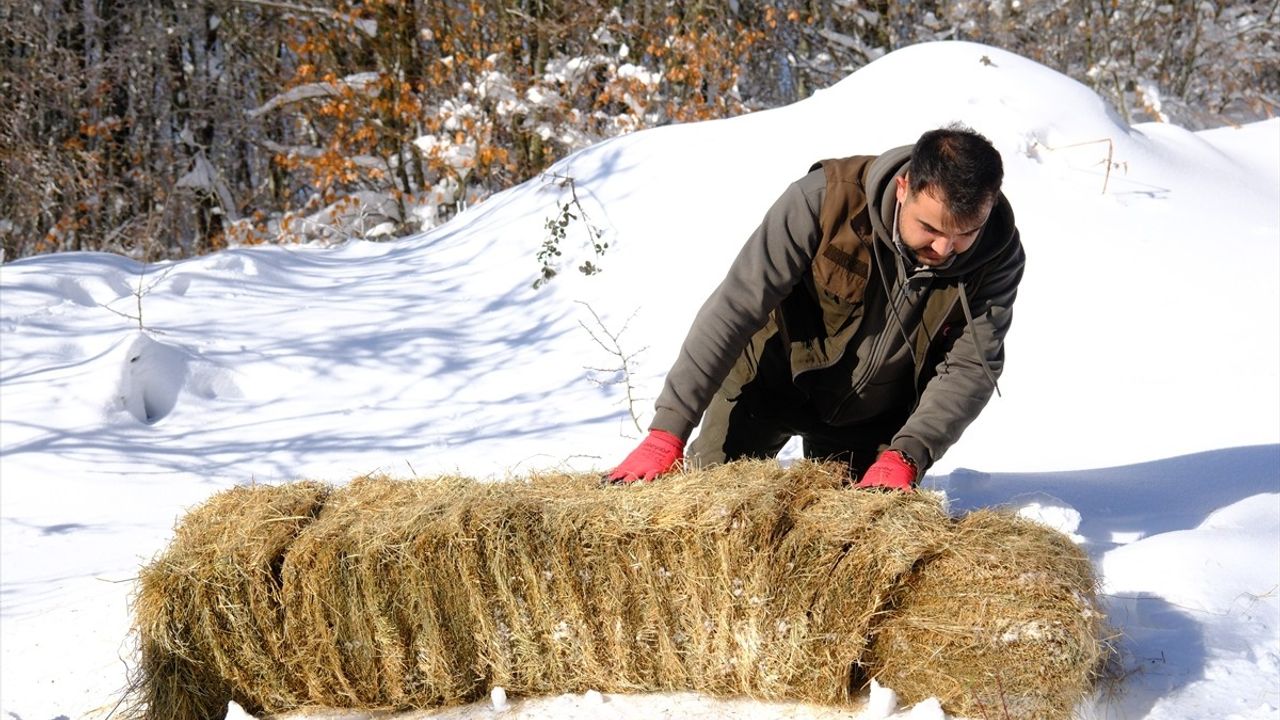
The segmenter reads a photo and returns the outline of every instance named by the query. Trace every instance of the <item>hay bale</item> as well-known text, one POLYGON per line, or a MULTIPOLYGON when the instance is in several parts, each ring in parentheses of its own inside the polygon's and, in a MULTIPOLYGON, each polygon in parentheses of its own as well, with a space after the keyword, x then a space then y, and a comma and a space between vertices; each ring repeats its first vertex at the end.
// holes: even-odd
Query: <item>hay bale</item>
POLYGON ((917 570, 906 577, 885 617, 878 625, 866 660, 881 683, 893 688, 909 703, 936 696, 950 713, 976 717, 1007 717, 1048 720, 1069 717, 1074 707, 1091 690, 1110 651, 1096 595, 1092 566, 1085 553, 1062 534, 1037 523, 1003 512, 980 510, 956 521, 951 539, 935 554, 923 558, 917 570))
POLYGON ((136 713, 147 717, 189 720, 222 719, 232 697, 251 712, 282 702, 273 692, 288 680, 276 658, 284 654, 282 631, 284 619, 279 599, 281 571, 286 551, 321 509, 330 488, 307 482, 286 485, 239 487, 217 494, 183 518, 167 551, 141 571, 134 603, 135 625, 141 656, 133 701, 136 713))
MULTIPOLYGON (((841 474, 816 464, 786 472, 772 462, 677 475, 646 487, 601 487, 595 478, 551 476, 510 483, 358 481, 333 495, 321 516, 294 544, 285 567, 286 637, 297 651, 291 671, 305 682, 311 702, 338 707, 421 706, 469 702, 496 685, 527 696, 594 689, 612 692, 697 689, 714 694, 838 701, 847 695, 847 668, 861 656, 884 587, 910 568, 915 558, 902 553, 887 559, 849 540, 875 532, 880 517, 904 503, 886 495, 840 493, 841 474), (831 517, 804 519, 803 507, 819 503, 823 492, 838 494, 845 502, 826 501, 831 517), (849 578, 841 593, 829 593, 832 578, 849 578), (814 663, 817 656, 840 660, 814 663)), ((935 504, 922 499, 905 505, 927 509, 939 523, 945 520, 935 504)))
MULTIPOLYGON (((223 493, 183 522, 171 549, 145 573, 137 627, 144 647, 145 717, 185 719, 219 716, 193 698, 230 696, 252 711, 280 712, 304 706, 363 708, 431 707, 475 701, 497 684, 522 695, 675 690, 827 703, 846 702, 868 676, 886 677, 909 665, 896 648, 918 652, 909 618, 934 610, 920 593, 957 544, 992 542, 979 524, 956 524, 931 497, 848 490, 841 467, 799 462, 786 471, 773 462, 748 462, 674 475, 647 486, 602 486, 594 476, 541 476, 513 482, 479 483, 456 477, 417 481, 365 478, 326 494, 317 485, 298 493, 297 504, 315 503, 305 521, 286 521, 307 514, 287 507, 290 490, 223 493), (154 689, 176 683, 185 690, 175 695, 154 689), (146 657, 182 661, 171 669, 146 657), (274 503, 273 508, 237 508, 255 502, 274 503)), ((998 593, 985 609, 1014 623, 1024 616, 1001 612, 998 593)))

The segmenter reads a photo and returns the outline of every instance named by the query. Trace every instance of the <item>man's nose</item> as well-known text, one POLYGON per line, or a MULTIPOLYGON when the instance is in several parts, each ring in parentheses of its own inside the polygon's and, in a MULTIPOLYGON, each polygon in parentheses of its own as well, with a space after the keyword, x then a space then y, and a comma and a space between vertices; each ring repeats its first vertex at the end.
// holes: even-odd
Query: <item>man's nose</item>
POLYGON ((944 256, 949 255, 953 250, 955 245, 954 241, 950 236, 942 235, 934 242, 934 251, 938 254, 944 256))

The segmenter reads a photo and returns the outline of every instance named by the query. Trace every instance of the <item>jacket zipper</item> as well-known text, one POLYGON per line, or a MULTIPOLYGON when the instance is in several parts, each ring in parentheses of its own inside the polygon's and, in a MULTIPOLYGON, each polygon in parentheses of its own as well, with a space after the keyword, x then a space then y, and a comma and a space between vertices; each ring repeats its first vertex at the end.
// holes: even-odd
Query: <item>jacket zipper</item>
POLYGON ((895 321, 893 315, 897 313, 900 305, 907 295, 908 283, 906 278, 900 278, 896 288, 887 299, 887 306, 884 314, 885 326, 874 340, 869 354, 856 382, 852 383, 850 391, 846 393, 835 407, 835 411, 828 416, 827 422, 833 421, 842 415, 846 405, 854 397, 860 395, 885 360, 884 356, 891 344, 888 338, 891 323, 895 321))

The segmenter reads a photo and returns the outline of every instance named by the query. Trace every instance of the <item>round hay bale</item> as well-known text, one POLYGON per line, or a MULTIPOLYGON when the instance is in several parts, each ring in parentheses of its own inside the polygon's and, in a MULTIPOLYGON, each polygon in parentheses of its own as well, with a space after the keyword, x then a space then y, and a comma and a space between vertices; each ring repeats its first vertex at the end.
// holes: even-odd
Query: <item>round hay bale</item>
POLYGON ((910 703, 936 695, 949 713, 975 717, 1007 717, 1048 720, 1068 717, 1093 686, 1110 649, 1104 639, 1103 614, 1097 602, 1093 569, 1085 553, 1060 532, 1005 512, 979 510, 957 521, 949 537, 907 577, 877 628, 866 658, 868 671, 910 703))

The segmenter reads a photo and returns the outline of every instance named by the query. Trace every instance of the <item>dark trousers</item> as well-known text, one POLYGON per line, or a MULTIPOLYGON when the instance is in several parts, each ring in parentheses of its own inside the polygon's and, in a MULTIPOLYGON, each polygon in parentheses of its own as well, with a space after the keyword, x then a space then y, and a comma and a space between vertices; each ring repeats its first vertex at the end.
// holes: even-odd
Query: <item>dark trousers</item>
POLYGON ((702 418, 699 435, 689 446, 689 459, 698 467, 746 458, 773 458, 793 436, 801 436, 805 458, 843 462, 849 466, 851 478, 857 478, 870 466, 905 422, 907 409, 850 425, 833 426, 821 421, 807 398, 790 383, 765 382, 766 378, 757 375, 732 397, 723 390, 718 392, 702 418))

